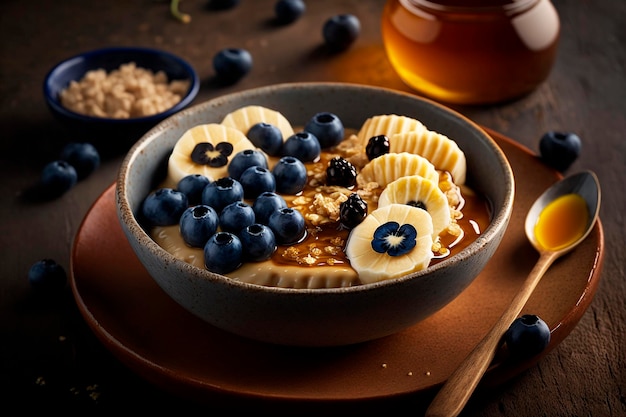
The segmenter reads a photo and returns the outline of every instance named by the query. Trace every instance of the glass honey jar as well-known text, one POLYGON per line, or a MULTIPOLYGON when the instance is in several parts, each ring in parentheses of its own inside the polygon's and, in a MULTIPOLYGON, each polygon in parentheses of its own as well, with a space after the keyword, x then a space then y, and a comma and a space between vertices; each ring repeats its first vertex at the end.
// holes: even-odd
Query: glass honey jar
POLYGON ((555 60, 560 30, 559 16, 550 0, 388 0, 383 11, 381 27, 384 45, 389 61, 402 80, 416 91, 439 101, 456 104, 490 104, 515 99, 536 89, 548 76, 555 60))

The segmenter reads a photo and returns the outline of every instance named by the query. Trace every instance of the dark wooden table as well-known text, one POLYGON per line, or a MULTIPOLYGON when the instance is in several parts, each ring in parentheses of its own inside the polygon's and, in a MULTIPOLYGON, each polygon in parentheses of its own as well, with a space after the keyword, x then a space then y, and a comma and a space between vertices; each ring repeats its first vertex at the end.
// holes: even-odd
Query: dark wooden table
MULTIPOLYGON (((42 98, 42 81, 49 68, 64 57, 93 48, 120 45, 141 45, 161 48, 181 55, 192 63, 204 81, 196 103, 227 93, 263 85, 295 81, 342 81, 376 85, 409 91, 390 68, 381 43, 379 20, 384 0, 309 1, 306 15, 292 26, 278 27, 271 24, 274 0, 244 1, 234 10, 218 12, 206 10, 206 0, 181 2, 181 8, 192 15, 191 23, 183 24, 170 17, 167 1, 28 1, 5 0, 0 3, 0 137, 1 145, 0 219, 0 415, 20 416, 48 410, 81 415, 107 415, 123 410, 199 412, 220 416, 220 411, 190 403, 157 389, 129 371, 98 342, 79 314, 69 288, 60 296, 35 295, 26 278, 28 269, 37 259, 52 258, 69 270, 71 244, 79 225, 94 200, 114 181, 123 154, 107 155, 98 171, 59 199, 39 204, 24 203, 19 195, 38 180, 41 169, 67 141, 74 140, 50 115, 42 98), (360 17, 363 30, 356 44, 346 53, 331 56, 320 52, 322 23, 329 15, 348 11, 360 17), (254 69, 244 80, 230 87, 213 87, 211 58, 218 49, 234 46, 254 51, 254 69)), ((557 61, 549 79, 537 91, 515 102, 495 106, 453 107, 478 122, 537 150, 540 136, 550 129, 576 132, 583 140, 583 153, 570 170, 591 169, 597 173, 603 189, 601 217, 604 226, 606 247, 601 283, 592 304, 572 333, 537 365, 505 384, 500 390, 476 394, 463 413, 467 416, 626 416, 626 276, 625 190, 626 128, 626 2, 619 0, 592 1, 554 0, 562 22, 562 36, 557 61)))

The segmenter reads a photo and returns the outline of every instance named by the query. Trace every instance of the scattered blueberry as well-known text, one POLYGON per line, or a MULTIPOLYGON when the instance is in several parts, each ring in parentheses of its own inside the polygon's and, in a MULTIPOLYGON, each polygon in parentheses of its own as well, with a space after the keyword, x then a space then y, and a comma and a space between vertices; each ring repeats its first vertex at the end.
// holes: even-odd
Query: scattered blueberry
POLYGON ((255 223, 255 214, 251 206, 243 202, 240 201, 229 204, 224 208, 219 215, 219 224, 222 231, 230 232, 238 235, 242 229, 250 225, 255 223))
POLYGON ((298 158, 290 156, 286 156, 281 158, 277 164, 273 167, 272 172, 276 180, 276 191, 281 194, 295 195, 302 191, 308 180, 307 175, 306 167, 298 158))
POLYGON ((97 169, 100 164, 100 156, 95 146, 89 143, 84 143, 72 142, 64 146, 60 155, 60 159, 66 161, 76 169, 78 180, 84 179, 97 169))
POLYGON ((275 235, 276 243, 280 245, 288 245, 296 243, 302 240, 306 235, 306 229, 304 217, 302 215, 299 211, 293 208, 287 207, 273 212, 270 216, 268 225, 274 234, 275 235))
POLYGON ((160 188, 148 195, 144 200, 142 206, 142 213, 144 217, 151 225, 160 226, 165 226, 178 224, 181 216, 188 206, 187 196, 182 192, 169 188, 160 188))
POLYGON ((242 245, 240 239, 235 235, 231 233, 222 231, 216 233, 210 237, 203 249, 205 261, 205 265, 208 270, 215 273, 224 274, 232 271, 238 268, 242 262, 242 245))
POLYGON ((305 12, 306 8, 304 1, 300 0, 280 0, 275 3, 275 13, 277 22, 283 24, 287 24, 291 23, 295 21, 305 12))
POLYGON ((39 290, 58 290, 64 288, 67 281, 67 276, 65 271, 62 266, 52 259, 42 259, 42 260, 35 262, 30 268, 28 272, 28 280, 31 286, 39 290))
POLYGON ((321 112, 313 116, 306 124, 304 130, 313 134, 319 141, 321 148, 328 148, 339 144, 344 138, 344 127, 342 121, 335 114, 328 112, 321 112))
POLYGON ((250 72, 252 68, 253 62, 251 54, 247 50, 240 48, 227 48, 218 52, 213 59, 213 66, 217 76, 221 80, 226 83, 232 84, 238 81, 250 72))
POLYGON ((239 236, 243 247, 243 259, 247 261, 257 262, 269 259, 276 250, 276 244, 275 237, 271 229, 265 225, 256 223, 248 226, 240 232, 239 236))
POLYGON ((271 172, 271 171, 266 168, 258 166, 254 166, 247 169, 242 173, 239 181, 243 187, 244 193, 244 198, 249 199, 254 199, 263 192, 274 192, 276 189, 276 183, 275 178, 271 172))
POLYGON ((264 168, 268 167, 267 159, 263 153, 257 150, 252 149, 248 149, 239 152, 233 156, 228 167, 228 173, 231 178, 239 181, 242 173, 247 169, 251 167, 258 166, 264 168))
POLYGON ((573 133, 567 133, 551 131, 544 134, 540 140, 540 154, 545 163, 561 172, 567 170, 574 161, 578 158, 582 146, 580 137, 573 133))
POLYGON ((268 225, 270 216, 273 212, 282 208, 286 208, 287 204, 284 198, 280 195, 273 192, 262 192, 254 201, 252 207, 255 214, 256 222, 261 224, 268 225))
POLYGON ((550 341, 550 330, 547 324, 538 316, 528 314, 520 317, 513 321, 506 333, 504 337, 507 347, 513 356, 520 359, 526 359, 538 354, 546 348, 550 341))
POLYGON ((370 138, 366 146, 366 155, 370 161, 376 158, 385 154, 389 153, 390 149, 390 145, 389 138, 384 135, 378 135, 370 138))
POLYGON ((224 177, 210 183, 203 189, 202 196, 202 204, 208 205, 214 208, 219 215, 223 208, 232 203, 243 200, 244 193, 243 188, 238 181, 230 177, 224 177))
POLYGON ((247 136, 252 143, 270 156, 278 156, 281 154, 283 142, 283 137, 282 133, 278 127, 268 123, 261 122, 253 125, 248 131, 247 136))
POLYGON ((42 171, 40 183, 43 192, 48 196, 55 197, 62 195, 70 189, 77 183, 78 177, 75 168, 67 162, 63 160, 56 160, 45 165, 42 171))
POLYGON ((393 220, 378 227, 374 233, 373 239, 371 243, 373 250, 379 253, 386 253, 391 256, 401 256, 411 251, 416 245, 417 230, 409 223, 401 225, 393 220))
POLYGON ((205 187, 211 182, 208 177, 201 174, 191 174, 182 178, 178 183, 176 189, 186 195, 188 200, 188 205, 197 205, 201 203, 202 192, 205 187))
POLYGON ((303 162, 313 162, 317 160, 321 153, 321 148, 320 143, 314 134, 306 131, 298 132, 289 137, 284 143, 282 149, 283 156, 292 156, 297 158, 303 162))
POLYGON ((219 220, 217 213, 211 206, 203 205, 198 205, 187 208, 180 217, 179 227, 182 238, 187 244, 193 247, 203 247, 211 236, 217 231, 219 220))
POLYGON ((352 45, 358 37, 360 32, 360 22, 358 18, 351 14, 341 14, 333 16, 326 21, 322 30, 322 34, 325 42, 333 51, 343 51, 352 45))
POLYGON ((356 193, 351 193, 348 199, 340 204, 340 225, 345 228, 350 229, 354 228, 364 220, 367 215, 368 207, 367 203, 356 193))
POLYGON ((357 170, 350 162, 340 156, 336 156, 329 161, 326 171, 326 185, 335 185, 349 188, 356 185, 357 170))

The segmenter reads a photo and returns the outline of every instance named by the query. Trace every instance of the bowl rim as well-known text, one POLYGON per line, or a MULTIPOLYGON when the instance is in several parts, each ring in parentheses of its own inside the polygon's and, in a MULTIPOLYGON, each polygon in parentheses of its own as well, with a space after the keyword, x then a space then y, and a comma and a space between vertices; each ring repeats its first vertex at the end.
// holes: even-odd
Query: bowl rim
POLYGON ((48 105, 56 112, 65 117, 88 123, 100 122, 121 125, 140 123, 158 122, 167 117, 172 115, 186 107, 194 100, 200 90, 200 80, 198 74, 192 65, 186 60, 170 52, 155 48, 136 46, 120 46, 118 47, 108 47, 81 52, 57 62, 45 75, 43 85, 43 94, 48 105), (119 53, 130 53, 148 56, 164 56, 178 63, 188 75, 190 86, 187 92, 176 105, 162 112, 147 116, 122 119, 90 116, 75 112, 64 107, 51 91, 51 80, 60 72, 82 61, 87 61, 92 57, 118 54, 119 53))
POLYGON ((115 195, 118 218, 124 229, 131 233, 140 245, 144 246, 151 252, 163 256, 168 265, 174 265, 184 271, 228 287, 265 293, 316 296, 340 296, 358 292, 374 291, 380 288, 396 286, 410 280, 419 279, 441 269, 454 262, 462 262, 480 250, 500 232, 504 233, 512 214, 515 190, 515 181, 512 169, 504 153, 491 136, 477 124, 468 118, 444 105, 424 97, 390 88, 342 82, 289 82, 258 87, 222 95, 192 106, 161 122, 148 131, 129 149, 120 166, 115 186, 115 195), (336 88, 375 93, 389 94, 424 102, 435 107, 439 110, 461 119, 481 134, 493 150, 506 174, 503 179, 505 188, 503 207, 499 213, 494 213, 490 223, 480 236, 458 253, 442 261, 423 270, 397 278, 347 287, 327 288, 290 288, 266 286, 244 282, 194 266, 175 257, 160 246, 152 239, 138 221, 128 203, 126 189, 126 181, 130 165, 152 141, 157 139, 158 133, 172 126, 178 125, 180 119, 200 110, 216 107, 221 103, 242 96, 254 97, 266 93, 274 93, 295 88, 311 91, 336 88))

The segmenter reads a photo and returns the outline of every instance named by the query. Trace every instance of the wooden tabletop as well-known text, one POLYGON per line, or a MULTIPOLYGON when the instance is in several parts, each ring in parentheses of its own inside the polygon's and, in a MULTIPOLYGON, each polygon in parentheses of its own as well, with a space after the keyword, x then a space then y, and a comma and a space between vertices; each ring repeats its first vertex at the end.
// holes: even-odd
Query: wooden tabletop
MULTIPOLYGON (((99 170, 58 199, 40 204, 24 203, 20 194, 38 180, 42 168, 72 137, 50 114, 43 100, 42 81, 47 71, 61 59, 83 51, 106 46, 133 45, 157 47, 180 55, 194 65, 203 82, 196 103, 234 91, 283 82, 314 81, 338 81, 375 85, 411 92, 392 70, 383 50, 379 22, 384 0, 337 1, 323 0, 308 1, 306 15, 289 26, 272 26, 274 0, 243 1, 233 10, 215 12, 206 8, 207 1, 181 1, 180 8, 192 16, 188 25, 171 18, 168 1, 101 2, 32 0, 0 2, 0 168, 3 179, 0 183, 0 414, 20 416, 51 410, 72 414, 85 413, 108 415, 121 410, 138 409, 148 412, 168 409, 222 415, 207 404, 200 406, 152 386, 125 367, 94 336, 77 310, 69 285, 65 293, 52 297, 34 293, 26 278, 29 267, 41 258, 54 258, 69 272, 71 244, 82 220, 97 197, 114 182, 123 153, 105 156, 99 170), (346 12, 357 15, 363 27, 358 41, 345 53, 330 55, 321 52, 321 26, 328 16, 346 12), (234 86, 218 87, 213 84, 212 56, 223 47, 242 47, 254 52, 254 67, 250 74, 234 86)), ((601 218, 605 235, 605 253, 600 285, 589 309, 568 337, 536 365, 495 390, 477 392, 464 411, 464 416, 626 416, 626 251, 624 178, 626 174, 626 106, 626 1, 590 2, 555 0, 562 24, 558 58, 548 80, 530 95, 510 103, 490 106, 450 106, 464 115, 537 151, 540 136, 549 129, 576 132, 583 141, 582 154, 569 171, 589 169, 597 173, 603 188, 601 218)), ((424 404, 415 404, 414 410, 424 410, 424 404)))

